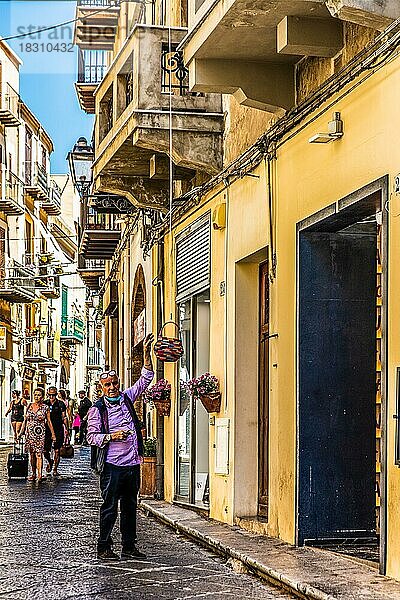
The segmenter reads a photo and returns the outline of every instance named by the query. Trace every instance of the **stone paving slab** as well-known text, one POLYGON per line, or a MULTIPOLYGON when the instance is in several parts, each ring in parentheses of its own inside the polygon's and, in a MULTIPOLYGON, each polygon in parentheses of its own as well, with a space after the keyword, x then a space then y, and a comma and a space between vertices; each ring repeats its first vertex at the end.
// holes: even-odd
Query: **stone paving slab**
POLYGON ((379 575, 377 569, 329 552, 308 547, 296 548, 277 539, 259 535, 207 519, 187 509, 161 501, 151 500, 141 500, 141 508, 175 529, 203 543, 209 547, 240 561, 271 581, 285 585, 299 596, 315 600, 400 600, 400 583, 392 579, 379 575))
MULTIPOLYGON (((98 514, 100 503, 98 480, 89 470, 90 448, 77 448, 73 459, 61 460, 59 479, 52 477, 41 483, 22 480, 8 480, 6 472, 7 449, 0 449, 0 600, 242 600, 289 600, 294 597, 284 590, 268 585, 254 577, 242 572, 236 564, 231 565, 220 555, 173 531, 155 519, 139 512, 138 527, 139 547, 148 555, 145 561, 120 561, 102 562, 96 558, 96 538, 98 534, 98 514)), ((113 533, 115 551, 120 552, 121 547, 118 526, 113 533)))

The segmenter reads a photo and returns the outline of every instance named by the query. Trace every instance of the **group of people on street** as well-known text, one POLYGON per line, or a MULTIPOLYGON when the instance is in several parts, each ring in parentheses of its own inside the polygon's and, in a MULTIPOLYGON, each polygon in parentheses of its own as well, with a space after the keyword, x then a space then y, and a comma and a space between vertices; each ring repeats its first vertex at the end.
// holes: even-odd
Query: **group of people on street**
POLYGON ((21 393, 15 389, 12 393, 12 399, 6 414, 11 414, 11 421, 15 443, 25 437, 25 451, 29 453, 32 472, 28 479, 41 481, 49 475, 59 476, 58 470, 62 447, 70 442, 72 431, 74 435, 73 443, 77 441, 77 431, 79 435, 79 442, 86 445, 87 416, 91 403, 84 390, 79 391, 79 403, 70 398, 65 390, 59 390, 54 386, 50 386, 47 391, 47 400, 43 388, 38 387, 33 394, 33 401, 25 394, 21 398, 21 393), (46 474, 43 473, 43 456, 46 460, 46 474))
POLYGON ((91 466, 99 475, 100 489, 103 501, 100 510, 100 529, 97 545, 97 557, 102 560, 117 560, 121 557, 113 550, 112 532, 118 516, 118 504, 120 508, 120 525, 122 548, 121 559, 146 559, 146 555, 137 548, 136 523, 137 504, 140 485, 140 466, 143 460, 143 441, 140 421, 133 405, 150 384, 154 376, 151 351, 155 335, 149 333, 143 341, 143 356, 144 362, 140 377, 131 387, 122 391, 119 376, 115 370, 107 370, 101 374, 96 389, 96 400, 92 405, 84 390, 79 391, 79 404, 69 401, 65 391, 49 386, 46 401, 44 388, 35 389, 32 403, 15 390, 9 410, 16 441, 25 435, 25 448, 29 452, 32 472, 28 479, 41 481, 47 477, 43 473, 43 456, 47 462, 46 473, 57 476, 61 449, 72 432, 79 435, 80 444, 91 444, 91 466))

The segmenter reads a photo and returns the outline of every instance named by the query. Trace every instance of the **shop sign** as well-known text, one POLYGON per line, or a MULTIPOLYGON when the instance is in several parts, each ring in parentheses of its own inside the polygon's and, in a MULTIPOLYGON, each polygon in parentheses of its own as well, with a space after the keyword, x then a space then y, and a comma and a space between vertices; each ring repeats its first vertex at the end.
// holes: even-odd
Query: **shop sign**
POLYGON ((6 327, 0 327, 0 350, 6 350, 7 346, 7 331, 6 327))
POLYGON ((146 329, 145 325, 145 309, 143 309, 139 316, 135 319, 134 324, 134 346, 137 346, 140 342, 144 340, 145 336, 146 329))
POLYGON ((35 373, 35 370, 31 368, 26 366, 23 371, 23 379, 32 381, 34 377, 35 373))

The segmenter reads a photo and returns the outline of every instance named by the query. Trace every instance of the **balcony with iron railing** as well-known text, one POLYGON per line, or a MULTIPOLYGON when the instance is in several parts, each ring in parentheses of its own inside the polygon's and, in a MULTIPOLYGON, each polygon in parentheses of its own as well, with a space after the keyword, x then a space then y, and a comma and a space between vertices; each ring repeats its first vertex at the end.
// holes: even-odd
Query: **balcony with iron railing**
POLYGON ((87 369, 96 369, 100 370, 103 366, 103 354, 100 348, 88 346, 87 351, 87 369))
POLYGON ((0 123, 7 127, 17 127, 20 125, 19 112, 19 95, 12 87, 9 83, 0 83, 0 123))
POLYGON ((35 280, 34 278, 35 272, 33 268, 22 265, 14 259, 9 259, 5 261, 5 266, 0 268, 0 297, 14 303, 28 303, 34 301, 37 296, 35 289, 35 280))
POLYGON ((43 357, 41 353, 41 336, 39 332, 30 331, 26 331, 26 334, 23 340, 24 346, 24 362, 31 363, 39 362, 43 357))
POLYGON ((83 50, 78 48, 78 77, 75 85, 78 98, 81 107, 86 113, 95 114, 95 104, 94 93, 97 86, 103 79, 107 71, 109 63, 111 62, 111 52, 104 50, 83 50))
POLYGON ((120 10, 120 2, 112 0, 77 0, 75 29, 74 34, 74 43, 83 49, 112 50, 115 41, 120 10))
POLYGON ((60 279, 59 275, 51 275, 47 274, 43 275, 40 272, 44 268, 39 268, 39 274, 36 275, 35 282, 36 289, 39 294, 48 299, 56 299, 60 297, 61 293, 60 283, 60 279))
POLYGON ((105 259, 85 259, 82 255, 78 255, 78 272, 81 278, 89 289, 93 291, 96 291, 100 289, 101 282, 105 274, 105 259))
POLYGON ((111 259, 120 240, 121 236, 120 224, 117 221, 117 215, 113 214, 100 214, 95 212, 93 208, 83 206, 81 221, 82 235, 81 235, 79 251, 84 259, 111 259))
POLYGON ((23 340, 23 358, 25 363, 32 364, 36 364, 40 368, 55 368, 60 364, 55 355, 55 351, 54 336, 48 336, 45 330, 41 330, 40 326, 26 330, 23 340))
POLYGON ((62 192, 61 189, 56 182, 52 179, 50 179, 50 184, 48 190, 48 195, 41 201, 40 206, 49 215, 57 215, 61 214, 61 196, 62 192))
POLYGON ((65 315, 62 315, 61 326, 61 342, 68 344, 84 343, 83 342, 85 335, 84 321, 76 316, 69 317, 65 315))
POLYGON ((185 30, 178 28, 171 29, 171 44, 168 28, 136 25, 119 54, 112 64, 96 92, 95 162, 94 167, 95 189, 99 191, 118 193, 128 198, 133 204, 150 208, 164 208, 168 201, 167 191, 169 174, 170 128, 173 141, 172 156, 174 163, 174 179, 192 179, 196 170, 211 174, 218 173, 222 166, 223 117, 221 96, 213 94, 207 95, 189 92, 188 70, 177 47, 185 34, 185 30))
POLYGON ((24 214, 25 210, 23 199, 23 183, 14 173, 7 169, 5 165, 1 165, 0 172, 0 211, 1 211, 8 215, 19 215, 24 214))
POLYGON ((25 184, 25 191, 34 198, 36 198, 44 202, 49 199, 49 176, 45 168, 38 162, 25 161, 24 166, 25 178, 24 176, 25 184))

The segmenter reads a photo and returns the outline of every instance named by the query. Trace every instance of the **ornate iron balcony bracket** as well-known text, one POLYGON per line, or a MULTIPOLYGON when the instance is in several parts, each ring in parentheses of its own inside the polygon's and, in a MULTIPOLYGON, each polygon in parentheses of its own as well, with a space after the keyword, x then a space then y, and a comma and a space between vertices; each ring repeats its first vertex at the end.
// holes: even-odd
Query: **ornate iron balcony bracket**
POLYGON ((178 89, 180 95, 184 95, 188 90, 188 79, 189 71, 185 65, 182 51, 175 51, 163 50, 161 57, 161 67, 164 74, 162 87, 162 91, 167 93, 171 90, 178 89))
POLYGON ((90 197, 93 207, 96 212, 108 213, 112 213, 131 214, 136 212, 137 208, 128 200, 124 196, 102 195, 98 195, 90 197))

